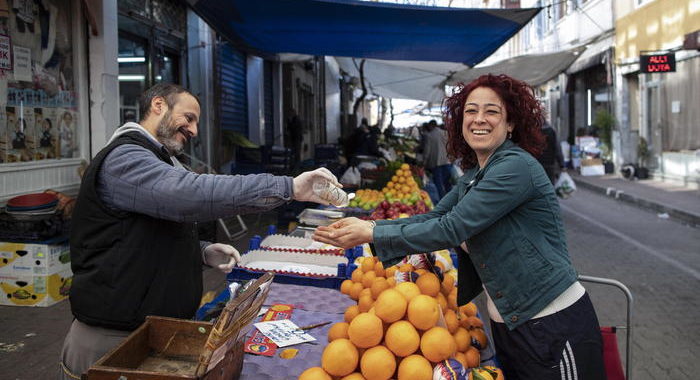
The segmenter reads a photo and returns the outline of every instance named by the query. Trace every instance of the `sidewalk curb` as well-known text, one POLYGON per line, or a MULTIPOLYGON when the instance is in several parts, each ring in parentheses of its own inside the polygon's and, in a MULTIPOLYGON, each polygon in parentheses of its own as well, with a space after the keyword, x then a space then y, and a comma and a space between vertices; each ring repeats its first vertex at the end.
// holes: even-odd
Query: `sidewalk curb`
POLYGON ((590 183, 576 176, 572 177, 577 186, 584 188, 632 205, 659 213, 667 213, 669 217, 693 227, 700 227, 700 215, 674 208, 630 194, 612 187, 604 187, 590 183))

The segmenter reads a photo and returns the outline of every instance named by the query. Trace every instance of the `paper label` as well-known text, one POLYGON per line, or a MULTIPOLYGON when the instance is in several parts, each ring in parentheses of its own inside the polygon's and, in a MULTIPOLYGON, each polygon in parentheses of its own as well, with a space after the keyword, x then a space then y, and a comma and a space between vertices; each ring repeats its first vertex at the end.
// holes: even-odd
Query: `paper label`
POLYGON ((281 320, 255 323, 254 326, 261 332, 271 340, 279 347, 284 347, 292 345, 316 340, 315 338, 308 334, 291 321, 287 319, 288 320, 281 320))

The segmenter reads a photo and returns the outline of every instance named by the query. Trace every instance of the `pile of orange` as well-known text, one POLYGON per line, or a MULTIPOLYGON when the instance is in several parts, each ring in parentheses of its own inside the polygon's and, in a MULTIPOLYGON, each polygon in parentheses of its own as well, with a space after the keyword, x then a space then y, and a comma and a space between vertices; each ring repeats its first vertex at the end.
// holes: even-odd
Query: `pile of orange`
POLYGON ((328 332, 328 344, 323 353, 321 367, 311 367, 300 376, 301 380, 334 378, 343 379, 387 380, 391 378, 401 380, 431 380, 435 364, 453 357, 464 366, 485 379, 502 380, 502 375, 490 376, 501 372, 495 367, 480 367, 480 351, 487 347, 488 341, 481 321, 477 316, 477 309, 473 302, 457 307, 455 278, 445 273, 442 281, 434 274, 423 269, 415 270, 411 264, 386 268, 373 257, 363 257, 350 278, 342 283, 340 291, 359 303, 347 308, 344 314, 344 321, 333 325, 328 332), (397 271, 412 271, 420 274, 415 282, 401 282, 397 284, 394 276, 397 271))

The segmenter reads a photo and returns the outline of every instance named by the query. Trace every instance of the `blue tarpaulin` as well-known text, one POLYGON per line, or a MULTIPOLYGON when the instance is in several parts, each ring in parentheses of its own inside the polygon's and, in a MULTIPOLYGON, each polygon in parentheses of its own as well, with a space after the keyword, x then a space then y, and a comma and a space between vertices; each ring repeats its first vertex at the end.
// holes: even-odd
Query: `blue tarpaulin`
POLYGON ((539 12, 540 8, 506 9, 472 9, 414 6, 373 2, 324 0, 188 0, 192 8, 215 30, 240 48, 259 55, 288 53, 397 60, 458 62, 473 66, 485 59, 516 33, 539 12))

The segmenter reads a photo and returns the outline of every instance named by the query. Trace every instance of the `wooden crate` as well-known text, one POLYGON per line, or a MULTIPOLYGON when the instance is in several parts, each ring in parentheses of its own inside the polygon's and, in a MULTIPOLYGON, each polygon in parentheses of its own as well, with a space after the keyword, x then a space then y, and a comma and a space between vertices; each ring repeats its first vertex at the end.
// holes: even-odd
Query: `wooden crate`
POLYGON ((215 323, 186 320, 153 316, 148 316, 145 322, 118 346, 97 361, 82 378, 89 380, 125 380, 136 379, 150 380, 179 379, 235 380, 239 378, 243 360, 243 344, 246 337, 243 328, 249 325, 257 315, 268 293, 274 275, 268 272, 253 283, 244 293, 228 302, 221 315, 215 323))

